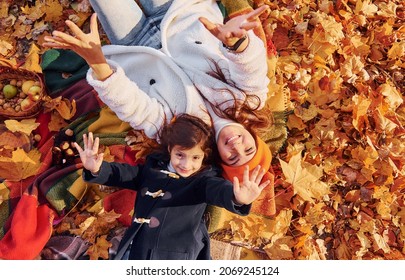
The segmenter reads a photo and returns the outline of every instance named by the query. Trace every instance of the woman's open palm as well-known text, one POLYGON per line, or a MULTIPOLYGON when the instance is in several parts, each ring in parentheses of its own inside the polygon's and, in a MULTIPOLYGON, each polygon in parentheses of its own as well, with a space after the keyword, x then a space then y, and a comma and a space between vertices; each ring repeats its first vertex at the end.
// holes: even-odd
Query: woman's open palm
POLYGON ((240 39, 245 35, 248 30, 256 28, 260 23, 258 20, 258 16, 267 11, 269 6, 264 5, 246 14, 240 15, 232 18, 224 24, 215 24, 210 21, 206 18, 202 17, 199 19, 202 24, 216 37, 226 45, 233 45, 234 41, 240 39))
POLYGON ((86 34, 79 28, 76 24, 69 20, 66 21, 66 25, 68 26, 70 30, 73 35, 58 31, 53 31, 51 36, 45 36, 43 46, 52 48, 63 49, 68 49, 74 51, 84 59, 85 59, 88 64, 91 65, 97 64, 105 62, 105 58, 102 52, 101 46, 101 42, 98 29, 97 20, 97 14, 95 13, 91 16, 90 23, 90 32, 86 34))
POLYGON ((248 204, 252 203, 255 199, 259 197, 263 189, 269 185, 270 181, 268 180, 262 183, 261 182, 266 172, 259 164, 252 172, 253 173, 249 174, 249 166, 245 167, 243 178, 243 180, 240 184, 238 177, 234 177, 233 186, 234 194, 236 201, 236 203, 241 204, 248 204))

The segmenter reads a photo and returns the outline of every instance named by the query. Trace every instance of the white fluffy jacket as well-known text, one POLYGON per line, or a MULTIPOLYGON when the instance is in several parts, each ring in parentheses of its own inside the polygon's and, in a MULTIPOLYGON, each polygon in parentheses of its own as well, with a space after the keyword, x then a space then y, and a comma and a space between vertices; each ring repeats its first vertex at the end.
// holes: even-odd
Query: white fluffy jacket
MULTIPOLYGON (((230 90, 238 99, 245 100, 246 96, 241 90, 259 97, 259 108, 263 106, 267 96, 267 88, 269 81, 267 77, 266 51, 263 43, 252 31, 248 31, 249 39, 249 45, 242 53, 234 53, 225 49, 220 41, 208 31, 198 19, 202 16, 215 23, 223 23, 223 17, 215 0, 174 0, 161 24, 162 48, 158 50, 149 47, 108 45, 103 47, 103 51, 111 67, 117 71, 105 81, 95 80, 91 69, 87 75, 87 80, 97 91, 101 100, 115 112, 120 119, 128 123, 136 129, 143 129, 148 137, 156 138, 157 132, 166 121, 170 121, 177 113, 188 113, 200 117, 210 124, 211 121, 203 97, 223 109, 234 104, 233 96, 226 89, 230 90), (214 62, 221 68, 226 78, 231 83, 225 83, 208 74, 215 70, 214 62)), ((213 117, 214 122, 218 117, 213 117)))

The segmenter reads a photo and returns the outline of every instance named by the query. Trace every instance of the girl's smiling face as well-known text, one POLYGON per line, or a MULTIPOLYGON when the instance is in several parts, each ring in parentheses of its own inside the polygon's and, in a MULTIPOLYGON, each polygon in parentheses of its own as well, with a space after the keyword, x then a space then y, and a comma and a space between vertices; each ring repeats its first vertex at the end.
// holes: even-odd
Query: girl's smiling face
POLYGON ((199 144, 189 149, 186 149, 176 144, 170 151, 169 149, 170 155, 170 161, 173 168, 175 169, 176 173, 183 177, 188 177, 199 171, 202 166, 203 161, 204 157, 204 153, 199 144))
POLYGON ((221 130, 218 136, 217 145, 218 151, 222 161, 227 165, 232 166, 240 166, 245 164, 253 158, 255 154, 257 149, 256 144, 254 138, 251 133, 244 128, 238 125, 228 125, 221 130))

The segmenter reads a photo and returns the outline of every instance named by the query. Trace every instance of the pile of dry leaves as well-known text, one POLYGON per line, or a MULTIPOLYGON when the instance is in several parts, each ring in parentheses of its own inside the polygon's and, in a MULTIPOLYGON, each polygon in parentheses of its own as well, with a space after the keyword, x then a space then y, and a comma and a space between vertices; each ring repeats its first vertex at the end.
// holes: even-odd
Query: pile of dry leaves
MULTIPOLYGON (((254 228, 242 228, 236 219, 224 239, 232 238, 239 244, 243 244, 274 259, 405 259, 405 221, 405 129, 404 80, 405 70, 405 8, 401 0, 317 0, 297 0, 259 1, 255 4, 268 4, 272 11, 263 23, 267 36, 273 40, 278 52, 278 57, 272 88, 275 92, 283 91, 290 97, 288 121, 288 138, 286 147, 274 160, 278 215, 273 219, 256 223, 254 228)), ((43 36, 55 29, 65 30, 64 21, 67 17, 83 27, 92 11, 87 1, 56 0, 38 1, 7 0, 0 3, 0 56, 30 70, 40 71, 39 59, 44 50, 41 46, 43 36)), ((24 122, 10 121, 3 123, 0 132, 0 177, 4 176, 4 170, 14 170, 16 178, 21 180, 35 173, 38 162, 38 151, 29 139, 36 123, 26 119, 24 122)), ((113 212, 108 215, 101 213, 88 216, 77 213, 77 219, 69 220, 71 232, 91 239, 94 244, 98 235, 99 245, 88 252, 91 258, 104 258, 109 245, 103 238, 105 229, 111 229, 104 222, 114 225, 116 217, 113 212), (102 226, 90 225, 97 219, 102 226)), ((72 110, 72 104, 58 105, 62 101, 49 100, 48 108, 60 116, 54 129, 60 129, 72 110)), ((0 184, 0 205, 7 197, 0 184)), ((92 208, 91 202, 85 207, 92 208)))

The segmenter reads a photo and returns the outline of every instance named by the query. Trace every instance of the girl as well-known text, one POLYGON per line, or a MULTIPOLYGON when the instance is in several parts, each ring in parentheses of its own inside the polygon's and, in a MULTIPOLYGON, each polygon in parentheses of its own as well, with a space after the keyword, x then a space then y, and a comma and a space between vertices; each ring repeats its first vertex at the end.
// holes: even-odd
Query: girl
POLYGON ((133 224, 127 231, 120 244, 116 258, 120 259, 128 249, 130 259, 210 259, 210 245, 207 229, 202 218, 207 204, 219 206, 239 215, 248 215, 252 203, 270 182, 260 183, 266 171, 258 165, 249 176, 249 168, 245 169, 242 183, 235 176, 233 183, 220 177, 220 171, 209 164, 211 160, 212 150, 212 140, 211 129, 202 120, 186 114, 176 117, 174 121, 163 127, 160 136, 161 143, 159 151, 148 156, 144 165, 133 166, 129 164, 103 161, 103 153, 98 154, 99 138, 93 139, 92 133, 83 135, 84 150, 77 143, 73 143, 80 154, 84 169, 83 176, 86 181, 99 184, 126 188, 138 191, 135 207, 133 224))
MULTIPOLYGON (((263 43, 254 33, 252 29, 258 25, 257 17, 267 10, 267 6, 263 6, 245 15, 238 16, 223 24, 224 19, 216 1, 185 0, 161 1, 149 1, 152 5, 145 8, 146 13, 156 12, 157 18, 146 16, 133 0, 122 0, 112 6, 108 0, 93 0, 93 7, 109 13, 102 17, 104 26, 116 35, 111 35, 112 42, 119 43, 151 45, 153 47, 112 45, 101 47, 97 26, 96 13, 91 18, 91 32, 85 35, 71 20, 66 22, 74 36, 56 31, 46 37, 44 46, 73 50, 83 57, 91 67, 87 75, 87 80, 97 91, 101 100, 111 108, 120 119, 129 123, 133 128, 143 130, 149 138, 157 138, 157 131, 164 125, 165 121, 180 113, 188 113, 199 117, 209 124, 214 125, 219 153, 223 163, 226 178, 231 178, 235 175, 242 179, 245 165, 249 165, 251 170, 259 163, 264 164, 267 169, 266 178, 272 180, 273 176, 270 165, 272 159, 270 150, 264 142, 252 132, 256 129, 267 125, 270 117, 258 113, 257 109, 263 108, 267 95, 269 81, 267 76, 266 50, 263 43), (162 47, 153 42, 157 37, 162 47), (152 27, 145 26, 145 22, 150 23, 152 27)), ((262 214, 272 216, 275 212, 274 190, 272 186, 259 200, 259 204, 255 209, 263 208, 262 214)))

